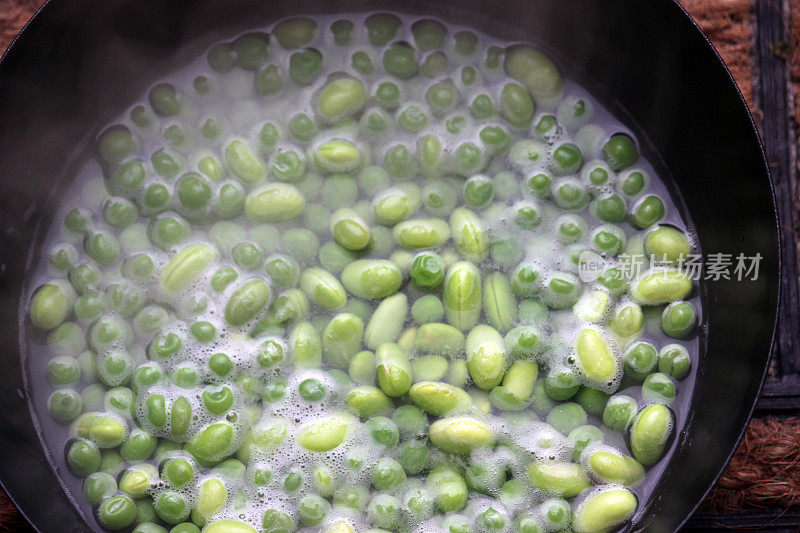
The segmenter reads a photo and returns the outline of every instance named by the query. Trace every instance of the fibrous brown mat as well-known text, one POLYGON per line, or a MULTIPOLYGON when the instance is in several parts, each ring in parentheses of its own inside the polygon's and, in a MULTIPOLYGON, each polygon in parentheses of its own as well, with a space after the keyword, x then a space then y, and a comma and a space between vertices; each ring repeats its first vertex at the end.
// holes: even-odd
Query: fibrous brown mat
MULTIPOLYGON (((755 419, 751 421, 741 445, 713 491, 704 503, 703 510, 711 512, 733 512, 757 508, 770 509, 786 507, 800 502, 800 416, 780 419, 755 419)), ((714 44, 733 74, 747 101, 753 110, 753 67, 751 57, 754 29, 751 11, 751 0, 681 0, 682 4, 692 15, 714 44)), ((13 38, 42 2, 38 0, 0 0, 0 52, 4 51, 13 38)), ((24 521, 4 493, 0 490, 0 530, 13 531, 24 531, 24 521)), ((791 46, 790 51, 790 72, 793 78, 795 101, 800 102, 800 46, 791 46)), ((800 0, 790 0, 793 16, 791 21, 792 41, 796 44, 800 35, 800 0)), ((800 121, 800 106, 795 106, 796 120, 800 121)))

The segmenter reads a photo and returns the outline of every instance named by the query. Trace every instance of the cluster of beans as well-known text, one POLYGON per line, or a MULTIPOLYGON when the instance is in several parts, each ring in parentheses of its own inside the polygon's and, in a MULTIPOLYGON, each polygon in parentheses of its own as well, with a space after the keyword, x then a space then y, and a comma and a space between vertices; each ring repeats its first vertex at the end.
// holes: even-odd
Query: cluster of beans
POLYGON ((584 97, 567 93, 559 68, 531 46, 487 46, 477 34, 425 19, 406 23, 392 14, 374 14, 359 23, 296 18, 280 22, 268 33, 249 33, 212 47, 190 83, 159 82, 127 117, 98 136, 96 156, 104 178, 85 182, 76 207, 67 208, 45 270, 30 300, 30 322, 48 341, 49 415, 71 428, 65 459, 104 528, 142 533, 223 533, 288 532, 303 528, 340 533, 366 530, 477 532, 607 531, 631 519, 646 467, 661 460, 673 432, 676 383, 690 373, 689 351, 679 342, 658 347, 643 338, 687 339, 697 324, 692 279, 678 266, 691 250, 690 239, 667 221, 667 205, 641 167, 637 145, 629 134, 592 123, 596 105, 584 97), (584 282, 576 274, 586 251, 605 263, 595 282, 584 282), (632 279, 626 278, 624 261, 659 259, 632 279))

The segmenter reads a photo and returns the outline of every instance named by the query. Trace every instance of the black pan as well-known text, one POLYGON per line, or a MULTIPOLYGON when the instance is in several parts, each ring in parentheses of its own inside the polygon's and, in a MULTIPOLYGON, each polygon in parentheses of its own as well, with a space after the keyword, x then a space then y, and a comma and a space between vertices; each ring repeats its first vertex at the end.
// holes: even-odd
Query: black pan
POLYGON ((20 300, 25 274, 38 258, 33 252, 66 180, 60 179, 85 156, 75 148, 173 65, 192 58, 216 39, 287 15, 387 9, 435 16, 476 27, 509 40, 533 41, 544 45, 567 66, 578 66, 569 74, 605 97, 650 146, 646 154, 679 190, 705 253, 762 255, 758 282, 719 281, 701 283, 705 310, 699 367, 686 428, 674 439, 673 451, 651 499, 641 506, 630 528, 659 532, 674 531, 687 520, 724 467, 749 418, 765 372, 773 339, 779 284, 779 242, 773 194, 758 135, 741 96, 719 57, 686 13, 672 0, 351 0, 54 0, 41 10, 0 63, 0 311, 4 320, 0 333, 0 346, 6 347, 0 379, 0 480, 18 506, 36 528, 45 532, 87 531, 91 527, 64 493, 40 443, 20 364, 20 300))

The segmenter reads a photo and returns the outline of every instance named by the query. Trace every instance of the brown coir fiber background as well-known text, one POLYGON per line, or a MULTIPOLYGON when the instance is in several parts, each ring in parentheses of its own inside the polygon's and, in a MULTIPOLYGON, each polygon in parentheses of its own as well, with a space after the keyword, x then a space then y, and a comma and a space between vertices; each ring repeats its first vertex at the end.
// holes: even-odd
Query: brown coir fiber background
MULTIPOLYGON (((741 445, 711 494, 703 504, 703 511, 721 513, 757 509, 785 508, 800 502, 800 416, 777 419, 755 419, 751 421, 741 445)), ((751 0, 680 0, 714 44, 733 74, 745 98, 758 118, 758 113, 753 104, 753 67, 751 56, 754 29, 751 11, 751 0)), ((0 0, 0 52, 4 51, 42 2, 38 0, 0 0)), ((800 102, 800 0, 790 0, 792 14, 791 27, 792 43, 788 50, 790 71, 793 81, 793 98, 796 103, 800 102)), ((20 515, 4 493, 0 490, 0 531, 24 531, 29 530, 20 515)), ((800 105, 794 105, 795 120, 800 123, 800 105)), ((757 1, 779 1, 775 0, 752 0, 757 1)))

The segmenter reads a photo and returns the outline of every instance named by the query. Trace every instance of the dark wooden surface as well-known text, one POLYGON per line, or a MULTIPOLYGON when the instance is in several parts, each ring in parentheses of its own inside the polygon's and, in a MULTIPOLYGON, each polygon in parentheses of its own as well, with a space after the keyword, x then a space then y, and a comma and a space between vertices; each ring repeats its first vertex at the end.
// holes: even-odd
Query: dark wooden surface
MULTIPOLYGON (((756 408, 756 416, 777 416, 796 415, 800 407, 800 354, 797 347, 800 342, 800 311, 798 303, 798 269, 797 265, 798 215, 797 125, 793 122, 786 54, 781 51, 796 45, 788 27, 789 3, 778 0, 755 0, 753 8, 756 31, 753 58, 756 76, 755 106, 759 111, 759 127, 770 168, 781 225, 783 284, 781 292, 781 307, 775 346, 769 373, 756 408)), ((796 507, 783 508, 744 511, 740 513, 717 515, 697 513, 684 531, 754 530, 776 532, 800 532, 800 510, 796 507)))
MULTIPOLYGON (((758 403, 756 416, 783 416, 796 415, 800 409, 800 306, 798 302, 798 278, 797 255, 798 225, 796 125, 791 118, 794 110, 790 104, 787 67, 782 49, 786 46, 796 46, 787 23, 791 19, 788 0, 753 0, 752 21, 756 31, 752 53, 756 78, 753 106, 758 109, 759 126, 771 169, 777 205, 780 214, 783 245, 783 285, 781 299, 781 312, 775 349, 769 375, 758 403)), ((685 531, 691 532, 733 530, 754 530, 776 532, 800 532, 800 508, 784 508, 746 510, 740 513, 719 515, 701 512, 693 517, 685 531)), ((0 0, 0 23, 6 28, 17 27, 42 0, 0 0)), ((19 515, 10 515, 0 512, 0 531, 28 532, 33 530, 19 522, 19 515)), ((726 0, 712 0, 721 4, 726 0)))

